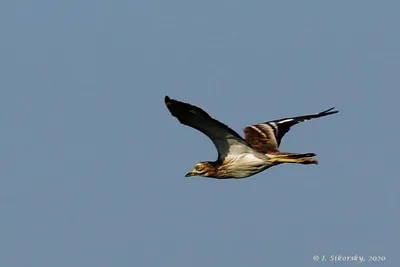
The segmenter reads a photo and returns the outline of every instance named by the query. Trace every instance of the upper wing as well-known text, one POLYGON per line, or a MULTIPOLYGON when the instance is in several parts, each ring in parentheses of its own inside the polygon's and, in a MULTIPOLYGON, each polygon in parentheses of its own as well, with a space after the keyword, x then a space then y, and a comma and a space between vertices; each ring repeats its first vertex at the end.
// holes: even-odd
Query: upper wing
POLYGON ((304 121, 321 117, 337 113, 339 111, 331 111, 335 108, 330 108, 330 109, 314 114, 302 116, 287 118, 276 120, 266 122, 246 127, 244 130, 246 143, 255 150, 264 153, 275 152, 279 151, 279 146, 283 137, 290 129, 294 125, 304 121))
POLYGON ((234 131, 224 124, 214 119, 203 110, 195 106, 172 99, 166 96, 165 101, 167 107, 173 116, 177 118, 182 124, 192 127, 200 131, 209 137, 217 148, 220 160, 232 155, 237 155, 252 151, 243 138, 234 131))

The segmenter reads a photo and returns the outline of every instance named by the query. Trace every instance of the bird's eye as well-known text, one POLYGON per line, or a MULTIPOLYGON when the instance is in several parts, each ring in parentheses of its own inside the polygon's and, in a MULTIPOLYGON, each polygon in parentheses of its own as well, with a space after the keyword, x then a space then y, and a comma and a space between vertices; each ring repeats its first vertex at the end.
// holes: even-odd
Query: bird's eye
POLYGON ((195 168, 196 171, 200 171, 204 168, 200 165, 196 165, 195 168))

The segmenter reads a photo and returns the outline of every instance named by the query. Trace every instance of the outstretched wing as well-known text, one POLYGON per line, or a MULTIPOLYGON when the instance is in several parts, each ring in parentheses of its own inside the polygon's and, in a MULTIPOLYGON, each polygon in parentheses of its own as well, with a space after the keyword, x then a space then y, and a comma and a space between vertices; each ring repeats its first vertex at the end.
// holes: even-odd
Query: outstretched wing
POLYGON ((244 129, 245 137, 246 142, 255 150, 264 153, 275 152, 279 151, 279 146, 284 135, 289 131, 291 127, 299 123, 304 121, 321 117, 337 113, 339 111, 333 111, 334 108, 330 108, 330 109, 314 114, 302 116, 287 118, 280 119, 249 126, 244 129))
POLYGON ((234 131, 224 124, 214 119, 203 110, 198 107, 172 99, 166 96, 165 101, 167 107, 173 116, 175 117, 183 124, 199 130, 210 138, 218 150, 218 157, 220 161, 227 157, 241 154, 253 151, 246 143, 247 142, 234 131))

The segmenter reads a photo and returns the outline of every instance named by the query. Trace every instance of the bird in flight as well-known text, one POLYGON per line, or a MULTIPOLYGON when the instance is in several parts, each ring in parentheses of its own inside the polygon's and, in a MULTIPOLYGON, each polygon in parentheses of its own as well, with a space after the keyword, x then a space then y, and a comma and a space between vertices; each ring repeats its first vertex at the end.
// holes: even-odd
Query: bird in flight
POLYGON ((318 160, 311 158, 317 155, 314 153, 301 153, 279 152, 279 146, 284 135, 289 131, 291 127, 301 122, 337 113, 333 108, 314 114, 295 117, 291 117, 269 121, 249 126, 244 129, 244 139, 237 133, 226 125, 213 118, 202 109, 193 105, 175 100, 165 96, 165 103, 172 115, 178 119, 180 123, 196 129, 208 136, 212 141, 217 149, 219 158, 215 161, 200 162, 195 165, 194 169, 185 175, 186 177, 193 176, 200 176, 219 179, 234 178, 246 178, 263 171, 271 167, 284 163, 309 164, 318 164, 318 160))

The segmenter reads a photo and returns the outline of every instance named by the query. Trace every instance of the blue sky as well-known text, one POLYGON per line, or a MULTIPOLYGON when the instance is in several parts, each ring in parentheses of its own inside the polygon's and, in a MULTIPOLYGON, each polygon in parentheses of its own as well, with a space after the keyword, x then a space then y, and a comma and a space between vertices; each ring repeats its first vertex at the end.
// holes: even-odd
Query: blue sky
MULTIPOLYGON (((340 255, 386 256, 385 266, 396 266, 400 235, 398 158, 398 110, 400 75, 400 3, 393 1, 199 1, 76 1, 3 1, 0 5, 0 27, 2 34, 0 45, 0 154, 1 266, 75 266, 185 266, 318 266, 312 259, 313 255, 340 255), (217 154, 212 143, 202 134, 179 124, 162 103, 166 94, 173 98, 198 105, 240 133, 242 128, 253 123, 316 112, 335 106, 341 113, 295 126, 285 137, 281 146, 283 151, 318 153, 319 166, 281 165, 245 180, 221 180, 183 177, 197 161, 215 160, 217 154)), ((346 263, 325 262, 324 266, 338 266, 346 263)))

